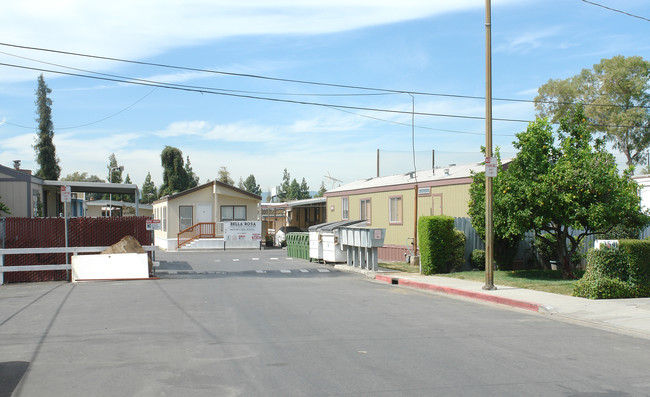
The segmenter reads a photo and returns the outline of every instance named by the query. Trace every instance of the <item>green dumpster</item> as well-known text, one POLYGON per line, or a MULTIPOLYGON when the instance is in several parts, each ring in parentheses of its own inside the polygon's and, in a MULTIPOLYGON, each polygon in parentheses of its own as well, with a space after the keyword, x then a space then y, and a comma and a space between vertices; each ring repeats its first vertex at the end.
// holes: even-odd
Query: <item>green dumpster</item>
POLYGON ((294 258, 309 260, 309 233, 305 232, 293 232, 288 234, 286 239, 287 243, 287 256, 294 258))

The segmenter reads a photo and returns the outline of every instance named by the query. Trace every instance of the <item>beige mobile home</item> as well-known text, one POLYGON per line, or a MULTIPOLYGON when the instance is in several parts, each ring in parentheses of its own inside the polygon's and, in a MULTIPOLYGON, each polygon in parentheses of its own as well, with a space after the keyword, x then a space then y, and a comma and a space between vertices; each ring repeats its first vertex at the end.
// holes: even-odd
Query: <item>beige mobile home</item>
POLYGON ((155 230, 155 244, 165 250, 178 250, 180 235, 191 234, 193 239, 207 238, 212 239, 218 239, 223 236, 222 223, 230 221, 259 221, 259 206, 261 202, 261 197, 230 185, 216 181, 212 181, 185 191, 161 198, 153 203, 153 218, 161 220, 161 230, 155 230))
POLYGON ((420 216, 445 215, 456 217, 468 217, 469 188, 472 182, 472 171, 479 172, 485 170, 482 162, 465 165, 455 165, 412 173, 372 178, 353 182, 329 191, 325 193, 328 222, 343 220, 367 220, 368 225, 374 228, 386 228, 386 234, 383 247, 379 249, 379 260, 402 260, 413 246, 417 231, 417 220, 420 216))

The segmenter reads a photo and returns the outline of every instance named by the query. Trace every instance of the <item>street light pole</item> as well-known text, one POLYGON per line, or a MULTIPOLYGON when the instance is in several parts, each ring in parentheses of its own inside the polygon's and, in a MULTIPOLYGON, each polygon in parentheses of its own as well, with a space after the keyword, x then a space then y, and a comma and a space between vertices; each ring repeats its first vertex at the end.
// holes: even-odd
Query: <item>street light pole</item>
MULTIPOLYGON (((490 0, 486 0, 486 20, 485 24, 486 30, 486 105, 486 114, 485 118, 486 122, 486 161, 492 157, 492 84, 491 61, 491 4, 490 0)), ((485 243, 486 247, 485 254, 485 281, 484 290, 493 290, 497 288, 494 286, 493 271, 493 179, 486 174, 486 199, 485 206, 486 210, 485 229, 485 243)))

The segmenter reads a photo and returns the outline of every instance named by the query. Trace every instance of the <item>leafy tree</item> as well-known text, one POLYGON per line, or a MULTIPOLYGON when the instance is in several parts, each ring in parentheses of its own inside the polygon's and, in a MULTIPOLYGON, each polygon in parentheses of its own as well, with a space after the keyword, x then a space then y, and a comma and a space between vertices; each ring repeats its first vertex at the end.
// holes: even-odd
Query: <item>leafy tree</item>
POLYGON ((151 177, 150 172, 148 172, 144 182, 143 182, 141 190, 142 199, 142 203, 146 204, 150 204, 157 199, 157 190, 155 185, 151 177))
MULTIPOLYGON (((530 123, 526 131, 517 134, 517 141, 513 144, 519 151, 516 157, 494 182, 494 231, 504 237, 519 236, 529 230, 533 230, 536 238, 555 248, 565 278, 574 278, 572 259, 584 238, 589 235, 607 232, 619 224, 641 227, 649 223, 648 215, 641 210, 637 184, 630 178, 631 168, 619 176, 614 156, 607 152, 603 140, 593 140, 581 106, 577 107, 561 120, 556 139, 550 123, 544 118, 530 123)), ((478 199, 472 198, 470 206, 480 205, 478 199)))
POLYGON ((190 159, 189 155, 188 154, 187 159, 187 160, 185 164, 185 170, 187 174, 189 183, 189 188, 195 187, 198 186, 199 182, 199 178, 193 171, 191 166, 190 159))
POLYGON ((295 178, 294 178, 291 183, 289 189, 287 193, 287 201, 294 200, 298 200, 301 195, 301 189, 299 184, 298 183, 295 178))
MULTIPOLYGON (((78 172, 76 171, 71 174, 69 174, 61 180, 65 181, 70 181, 91 182, 107 182, 94 174, 89 176, 87 172, 78 172)), ((98 200, 102 198, 102 194, 98 193, 86 193, 86 199, 91 200, 98 200)))
POLYGON ((166 146, 161 153, 161 164, 163 168, 163 182, 160 188, 159 193, 161 197, 189 189, 190 183, 184 164, 182 152, 177 148, 169 146, 166 146))
POLYGON ((218 172, 217 182, 218 181, 235 187, 235 183, 233 179, 231 178, 230 173, 227 168, 228 167, 222 166, 221 166, 218 172))
POLYGON ((565 79, 551 80, 539 88, 538 95, 535 99, 537 109, 541 117, 550 117, 553 122, 557 122, 569 113, 577 102, 585 104, 585 115, 589 122, 589 127, 598 132, 604 133, 606 138, 613 143, 614 147, 626 156, 628 166, 639 164, 644 158, 650 143, 650 63, 639 56, 628 57, 616 56, 610 59, 603 59, 591 69, 583 69, 580 74, 565 79))
MULTIPOLYGON (((0 202, 0 214, 1 216, 3 212, 4 213, 10 215, 11 213, 10 209, 4 203, 0 202)), ((1 195, 0 197, 1 199, 1 195)))
POLYGON ((323 197, 327 190, 323 181, 322 180, 321 185, 318 191, 315 195, 314 198, 323 197))
POLYGON ((58 180, 60 173, 59 159, 56 155, 55 147, 53 142, 54 130, 52 119, 52 100, 48 96, 52 91, 47 85, 44 80, 43 73, 38 77, 38 85, 36 91, 37 98, 35 102, 37 107, 36 112, 38 116, 36 120, 38 123, 38 134, 35 141, 34 147, 37 157, 37 162, 40 168, 35 175, 46 180, 58 180))
MULTIPOLYGON (((493 226, 494 238, 493 243, 495 260, 498 267, 502 270, 510 269, 520 241, 523 237, 526 230, 523 230, 508 217, 508 207, 513 204, 508 202, 508 197, 495 193, 493 200, 493 226)), ((485 241, 485 172, 480 172, 472 175, 473 182, 470 188, 470 193, 469 214, 473 226, 483 241, 485 241)), ((493 177, 493 191, 497 193, 505 189, 503 187, 505 176, 498 146, 495 151, 495 155, 498 161, 498 170, 497 177, 493 177)), ((485 154, 484 146, 483 153, 485 154)))
POLYGON ((243 189, 247 191, 248 192, 261 196, 262 192, 262 191, 259 184, 257 184, 256 180, 253 174, 252 174, 247 177, 245 181, 243 181, 243 189))

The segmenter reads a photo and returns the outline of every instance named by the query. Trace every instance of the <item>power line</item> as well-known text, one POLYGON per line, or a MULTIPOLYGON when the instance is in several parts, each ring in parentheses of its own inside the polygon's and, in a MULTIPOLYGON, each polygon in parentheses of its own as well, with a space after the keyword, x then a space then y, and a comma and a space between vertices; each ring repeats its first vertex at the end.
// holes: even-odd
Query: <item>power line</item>
MULTIPOLYGON (((37 47, 0 42, 1 46, 73 56, 148 66, 205 73, 224 75, 229 76, 250 78, 273 81, 328 87, 380 92, 386 94, 408 94, 426 96, 432 96, 463 99, 485 100, 485 97, 467 95, 443 93, 435 93, 419 91, 400 90, 363 86, 328 83, 304 80, 288 79, 253 74, 249 74, 181 66, 124 59, 119 58, 95 55, 37 47)), ((542 103, 568 105, 576 104, 573 102, 539 101, 527 99, 499 98, 494 96, 493 101, 528 103, 542 103)), ((289 94, 267 93, 231 90, 234 92, 268 95, 297 95, 308 96, 305 94, 289 94)), ((586 106, 611 107, 621 107, 617 105, 597 104, 582 104, 586 106)), ((363 95, 365 94, 331 94, 331 96, 363 95)), ((639 108, 650 109, 650 106, 633 106, 639 108)), ((329 96, 326 94, 311 94, 321 96, 329 96)), ((95 74, 102 74, 95 72, 88 72, 95 74)))
MULTIPOLYGON (((0 63, 0 66, 4 66, 35 71, 51 73, 84 78, 138 85, 170 89, 182 91, 225 96, 268 101, 335 108, 399 114, 406 114, 411 115, 413 112, 397 110, 345 105, 293 100, 232 93, 210 88, 166 83, 150 80, 131 78, 120 76, 103 74, 99 76, 92 76, 69 72, 4 63, 0 63)), ((484 116, 474 116, 437 113, 415 112, 415 115, 422 116, 442 117, 475 120, 483 120, 484 116)), ((495 121, 529 123, 531 120, 500 118, 494 118, 495 121)))
POLYGON ((620 13, 625 15, 643 20, 650 22, 650 19, 637 15, 617 9, 613 8, 587 0, 581 0, 582 2, 596 6, 615 12, 620 13))

